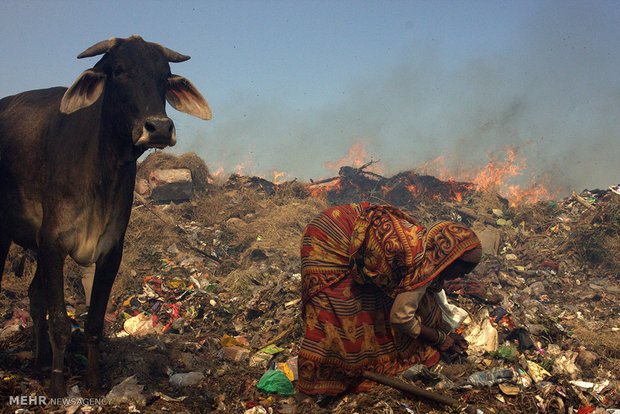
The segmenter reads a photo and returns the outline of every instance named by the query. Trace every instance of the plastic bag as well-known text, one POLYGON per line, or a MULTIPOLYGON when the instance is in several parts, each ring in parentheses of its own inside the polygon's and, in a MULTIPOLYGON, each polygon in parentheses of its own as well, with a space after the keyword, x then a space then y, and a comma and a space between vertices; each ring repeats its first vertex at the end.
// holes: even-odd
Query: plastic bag
POLYGON ((505 359, 506 360, 511 361, 515 360, 517 353, 517 349, 516 345, 512 344, 508 344, 510 345, 504 345, 500 347, 495 351, 490 353, 491 355, 496 357, 505 359))
POLYGON ((497 384, 512 380, 514 376, 514 371, 510 368, 493 368, 485 371, 480 371, 470 375, 468 379, 468 383, 475 386, 490 386, 494 384, 497 384))
POLYGON ((468 317, 468 313, 463 309, 455 305, 449 303, 444 289, 443 289, 435 294, 435 298, 438 304, 442 311, 442 320, 453 330, 460 327, 468 317))
POLYGON ((127 378, 117 385, 112 388, 110 392, 106 395, 106 399, 113 404, 131 403, 132 402, 138 405, 144 406, 146 402, 146 398, 142 393, 144 386, 138 384, 135 374, 127 378))
POLYGON ((170 384, 180 387, 194 386, 200 384, 205 376, 201 372, 193 371, 194 372, 182 373, 177 373, 171 376, 170 376, 169 380, 170 384))
POLYGON ((257 388, 266 393, 277 393, 281 395, 294 395, 295 391, 294 387, 292 383, 283 372, 275 370, 270 370, 265 372, 257 384, 257 388))

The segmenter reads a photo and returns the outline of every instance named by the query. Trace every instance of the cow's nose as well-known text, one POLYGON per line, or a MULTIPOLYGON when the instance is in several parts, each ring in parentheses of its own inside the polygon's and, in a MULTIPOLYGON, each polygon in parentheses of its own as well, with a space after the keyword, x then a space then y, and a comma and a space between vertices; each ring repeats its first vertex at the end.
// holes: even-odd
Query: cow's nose
POLYGON ((145 120, 143 127, 143 142, 150 146, 157 147, 174 146, 176 142, 174 123, 169 117, 150 117, 145 120))
POLYGON ((174 125, 171 119, 167 118, 148 118, 145 122, 144 126, 148 133, 151 135, 171 136, 174 129, 174 125))

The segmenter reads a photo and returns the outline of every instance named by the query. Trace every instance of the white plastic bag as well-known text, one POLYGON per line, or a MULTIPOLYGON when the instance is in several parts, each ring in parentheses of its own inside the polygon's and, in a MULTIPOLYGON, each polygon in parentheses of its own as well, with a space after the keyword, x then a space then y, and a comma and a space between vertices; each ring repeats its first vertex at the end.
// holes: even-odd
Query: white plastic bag
POLYGON ((445 324, 450 327, 450 330, 454 330, 460 327, 465 321, 469 316, 467 312, 463 309, 455 305, 449 303, 444 289, 443 289, 435 294, 435 298, 442 311, 442 319, 445 324))

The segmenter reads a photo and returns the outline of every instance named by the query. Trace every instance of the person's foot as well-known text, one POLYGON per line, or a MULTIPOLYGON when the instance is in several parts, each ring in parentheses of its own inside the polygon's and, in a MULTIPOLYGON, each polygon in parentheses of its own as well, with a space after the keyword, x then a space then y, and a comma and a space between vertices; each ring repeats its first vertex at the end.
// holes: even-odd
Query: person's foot
POLYGON ((315 401, 318 406, 323 408, 328 406, 338 399, 340 397, 327 394, 320 394, 316 396, 316 400, 315 401))
POLYGON ((305 403, 313 401, 313 399, 310 395, 297 391, 295 395, 296 402, 299 403, 305 403))

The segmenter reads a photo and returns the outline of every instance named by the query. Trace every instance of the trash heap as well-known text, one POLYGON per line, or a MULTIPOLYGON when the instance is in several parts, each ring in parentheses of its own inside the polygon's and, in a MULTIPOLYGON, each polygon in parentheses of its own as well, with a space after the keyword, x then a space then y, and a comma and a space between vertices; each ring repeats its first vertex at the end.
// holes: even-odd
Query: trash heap
MULTIPOLYGON (((66 262, 66 301, 75 326, 67 361, 70 397, 103 397, 107 405, 43 406, 9 406, 2 412, 115 412, 332 413, 400 413, 476 411, 486 413, 558 412, 567 413, 618 413, 620 408, 619 383, 620 355, 620 195, 617 189, 585 191, 560 200, 512 207, 496 193, 468 191, 465 197, 446 202, 428 197, 393 194, 394 201, 424 223, 445 220, 459 221, 475 229, 483 242, 483 261, 471 275, 446 285, 447 306, 454 312, 453 329, 464 334, 470 345, 466 355, 442 355, 442 361, 430 370, 418 365, 401 374, 399 379, 457 399, 462 408, 450 408, 430 401, 417 399, 381 384, 366 393, 301 402, 294 400, 298 350, 301 342, 299 240, 304 227, 316 214, 335 203, 323 195, 313 195, 313 183, 289 182, 277 185, 261 178, 234 175, 221 185, 209 183, 207 167, 193 154, 176 157, 155 151, 140 166, 137 178, 145 180, 149 190, 137 195, 126 237, 124 256, 107 311, 102 361, 103 394, 92 394, 85 388, 84 300, 78 265, 66 262), (166 176, 153 171, 186 169, 194 182, 188 200, 165 201, 150 195, 167 193, 153 189, 164 181, 148 178, 166 176)), ((13 245, 6 267, 0 299, 0 402, 16 395, 46 395, 46 389, 34 370, 27 288, 33 273, 33 258, 13 245)), ((377 201, 358 194, 359 201, 377 201)), ((352 176, 344 171, 341 181, 352 176)))

